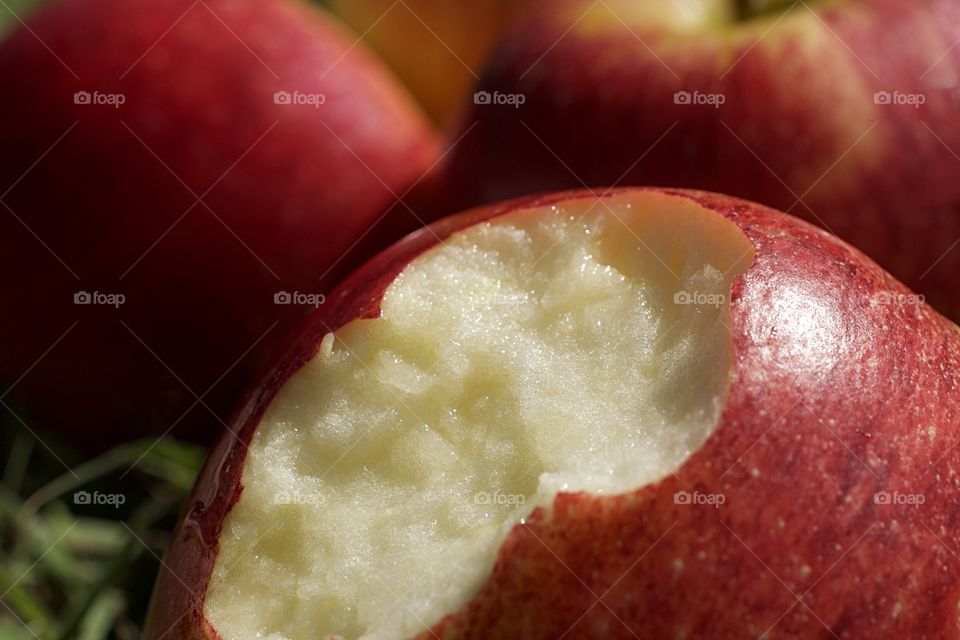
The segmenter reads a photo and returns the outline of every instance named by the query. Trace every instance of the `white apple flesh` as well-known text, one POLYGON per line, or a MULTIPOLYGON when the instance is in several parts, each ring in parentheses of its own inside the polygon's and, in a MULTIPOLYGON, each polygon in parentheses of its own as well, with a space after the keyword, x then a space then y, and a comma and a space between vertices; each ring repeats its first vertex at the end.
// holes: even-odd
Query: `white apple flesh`
POLYGON ((497 551, 510 529, 535 507, 549 506, 559 491, 618 495, 658 480, 676 469, 705 439, 717 422, 733 365, 727 301, 732 279, 748 266, 753 248, 735 225, 692 204, 665 209, 651 196, 603 202, 575 201, 545 216, 542 209, 464 230, 411 262, 385 291, 380 318, 356 320, 325 337, 317 354, 283 386, 264 416, 251 443, 242 480, 244 491, 227 518, 206 601, 206 615, 224 640, 249 638, 252 630, 276 639, 334 636, 388 639, 410 637, 468 602, 491 571, 497 551), (716 304, 677 304, 692 294, 716 304))

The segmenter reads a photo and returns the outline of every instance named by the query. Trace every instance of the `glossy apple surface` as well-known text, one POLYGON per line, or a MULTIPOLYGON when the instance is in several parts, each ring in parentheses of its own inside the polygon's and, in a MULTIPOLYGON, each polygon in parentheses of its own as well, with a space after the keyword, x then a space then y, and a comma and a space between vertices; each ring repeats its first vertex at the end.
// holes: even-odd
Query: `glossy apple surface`
POLYGON ((437 156, 434 134, 408 94, 380 63, 330 18, 305 4, 288 0, 219 0, 197 3, 186 0, 66 0, 46 6, 0 45, 0 133, 5 151, 0 159, 0 264, 17 310, 0 318, 0 375, 36 417, 89 443, 105 443, 174 427, 182 434, 200 438, 221 428, 214 414, 225 413, 286 331, 307 313, 351 259, 347 253, 359 238, 376 236, 389 206, 418 180, 437 156), (93 304, 73 304, 85 294, 93 304))
POLYGON ((472 128, 453 151, 454 196, 462 207, 553 189, 647 184, 700 188, 749 198, 809 220, 855 245, 950 316, 960 318, 960 175, 960 51, 954 45, 960 36, 960 9, 955 2, 880 0, 725 2, 728 11, 695 11, 678 3, 653 14, 631 0, 596 3, 585 0, 537 3, 511 24, 482 75, 480 89, 492 95, 523 97, 522 105, 474 104, 462 120, 462 132, 472 128))
POLYGON ((222 640, 259 634, 292 639, 329 633, 368 637, 581 638, 778 636, 867 638, 950 637, 956 630, 958 549, 956 483, 960 331, 858 251, 804 222, 747 201, 695 191, 624 189, 599 194, 583 191, 521 199, 451 217, 401 241, 348 279, 308 320, 274 369, 251 391, 203 470, 156 587, 145 638, 214 638, 216 617, 222 640), (463 546, 454 537, 409 573, 393 573, 437 541, 437 526, 465 509, 470 513, 462 531, 496 533, 463 546), (328 625, 347 610, 342 587, 361 586, 371 565, 383 568, 351 604, 359 611, 372 601, 379 606, 365 628, 328 625), (523 485, 526 474, 497 476, 503 483, 477 493, 473 479, 527 462, 533 441, 540 484, 523 485), (424 499, 384 500, 378 482, 409 488, 424 499), (336 538, 380 511, 389 524, 336 538), (513 502, 490 517, 470 511, 478 504, 506 504, 513 502), (431 458, 434 433, 454 452, 431 458), (362 382, 363 391, 347 403, 340 391, 362 382), (561 459, 547 455, 558 447, 575 454, 561 459), (611 437, 625 415, 627 430, 611 437), (460 496, 452 503, 438 487, 460 496))

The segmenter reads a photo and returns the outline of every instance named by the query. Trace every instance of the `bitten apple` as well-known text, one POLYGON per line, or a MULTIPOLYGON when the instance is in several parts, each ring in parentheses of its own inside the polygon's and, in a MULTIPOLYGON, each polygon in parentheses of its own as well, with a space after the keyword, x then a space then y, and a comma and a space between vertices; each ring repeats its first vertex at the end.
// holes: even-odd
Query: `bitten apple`
POLYGON ((179 433, 199 437, 221 427, 203 405, 224 414, 285 332, 323 299, 333 275, 351 262, 346 253, 364 234, 376 234, 380 218, 437 158, 435 135, 405 90, 353 37, 318 10, 292 0, 62 0, 43 9, 0 45, 0 196, 0 262, 12 311, 0 316, 0 376, 37 416, 91 444, 177 427, 179 433))
POLYGON ((755 204, 705 192, 629 189, 597 194, 584 191, 522 199, 446 219, 398 243, 351 277, 311 316, 273 371, 248 396, 231 425, 240 437, 220 440, 202 473, 158 579, 145 638, 251 638, 722 638, 743 636, 880 638, 949 637, 955 633, 960 592, 953 577, 960 568, 957 499, 960 331, 856 250, 806 223, 755 204))
POLYGON ((453 150, 451 173, 458 207, 536 192, 570 187, 651 184, 701 188, 749 198, 807 219, 851 242, 954 318, 960 318, 960 128, 960 4, 938 0, 724 1, 729 11, 691 11, 689 5, 666 2, 659 12, 644 11, 646 4, 632 1, 550 0, 533 4, 512 24, 491 56, 478 88, 491 94, 523 96, 517 109, 509 103, 473 105, 463 119, 464 138, 453 150))

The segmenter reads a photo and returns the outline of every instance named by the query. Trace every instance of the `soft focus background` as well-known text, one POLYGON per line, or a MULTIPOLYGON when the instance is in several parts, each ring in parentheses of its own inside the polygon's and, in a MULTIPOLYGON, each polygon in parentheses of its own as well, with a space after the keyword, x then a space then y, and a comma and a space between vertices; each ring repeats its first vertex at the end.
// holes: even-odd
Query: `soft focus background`
POLYGON ((188 493, 205 454, 204 449, 169 438, 145 440, 124 445, 88 460, 32 423, 19 422, 20 409, 5 410, 0 437, 0 449, 6 453, 0 485, 0 545, 2 549, 0 588, 4 609, 0 614, 0 638, 14 640, 25 638, 78 638, 84 640, 137 637, 157 569, 180 505, 188 493), (94 493, 107 502, 93 506, 94 493))
MULTIPOLYGON (((163 551, 176 521, 180 504, 188 493, 205 456, 204 448, 167 437, 159 441, 154 438, 125 444, 90 460, 35 422, 23 408, 0 396, 4 408, 0 422, 0 450, 3 454, 0 487, 0 633, 2 640, 53 638, 88 640, 108 638, 137 639, 163 551), (108 504, 92 505, 94 492, 107 497, 108 504)), ((35 0, 4 0, 0 9, 0 37, 20 24, 19 19, 40 3, 35 0)))
MULTIPOLYGON (((57 639, 98 640, 108 638, 131 640, 138 638, 158 568, 183 503, 206 456, 206 448, 171 437, 139 439, 114 448, 92 458, 60 438, 9 397, 9 389, 0 391, 0 640, 57 639)), ((18 27, 41 2, 37 0, 0 0, 0 38, 18 27)))

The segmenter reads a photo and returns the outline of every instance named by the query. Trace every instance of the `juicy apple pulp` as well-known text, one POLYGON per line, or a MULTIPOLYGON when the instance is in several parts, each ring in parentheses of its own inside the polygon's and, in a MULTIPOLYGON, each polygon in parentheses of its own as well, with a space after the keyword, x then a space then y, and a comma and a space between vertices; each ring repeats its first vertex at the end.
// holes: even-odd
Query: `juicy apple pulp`
POLYGON ((469 107, 457 136, 465 134, 451 153, 450 172, 455 209, 555 189, 644 184, 700 188, 748 198, 807 219, 857 246, 951 317, 960 317, 960 143, 960 4, 943 0, 723 1, 726 11, 715 3, 661 3, 657 12, 634 0, 548 0, 531 4, 509 27, 490 56, 478 87, 492 99, 469 107))
POLYGON ((377 236, 388 207, 416 182, 437 156, 435 135, 404 89, 367 50, 319 10, 292 0, 65 0, 48 5, 0 45, 0 134, 5 152, 0 157, 0 268, 8 275, 5 295, 17 301, 17 311, 0 317, 0 377, 46 422, 89 443, 106 443, 176 426, 178 433, 202 438, 221 426, 205 407, 224 415, 288 330, 306 315, 350 262, 346 254, 359 238, 377 236))
POLYGON ((490 572, 498 548, 517 520, 538 505, 550 505, 559 491, 620 494, 662 478, 699 446, 717 419, 732 360, 726 306, 673 305, 677 287, 722 299, 741 259, 745 265, 751 249, 734 225, 693 205, 661 207, 640 198, 604 209, 588 201, 570 202, 555 216, 533 208, 503 221, 464 230, 410 263, 385 290, 379 318, 353 322, 324 337, 317 355, 285 384, 264 415, 249 446, 242 481, 245 490, 227 518, 205 605, 207 617, 223 638, 244 638, 253 628, 304 639, 313 630, 346 637, 408 637, 466 603, 490 572), (268 588, 297 596, 278 606, 252 606, 268 588), (405 593, 412 606, 395 607, 398 594, 405 593), (257 549, 258 561, 243 561, 250 549, 257 549), (669 326, 674 329, 667 344, 659 340, 669 326))
POLYGON ((941 637, 956 629, 956 485, 948 479, 956 457, 960 332, 854 249, 809 225, 746 201, 700 192, 631 189, 532 197, 448 218, 396 244, 339 287, 330 305, 312 314, 281 360, 236 414, 233 435, 222 438, 201 475, 156 587, 145 638, 482 637, 486 638, 721 637, 771 632, 783 637, 941 637))

